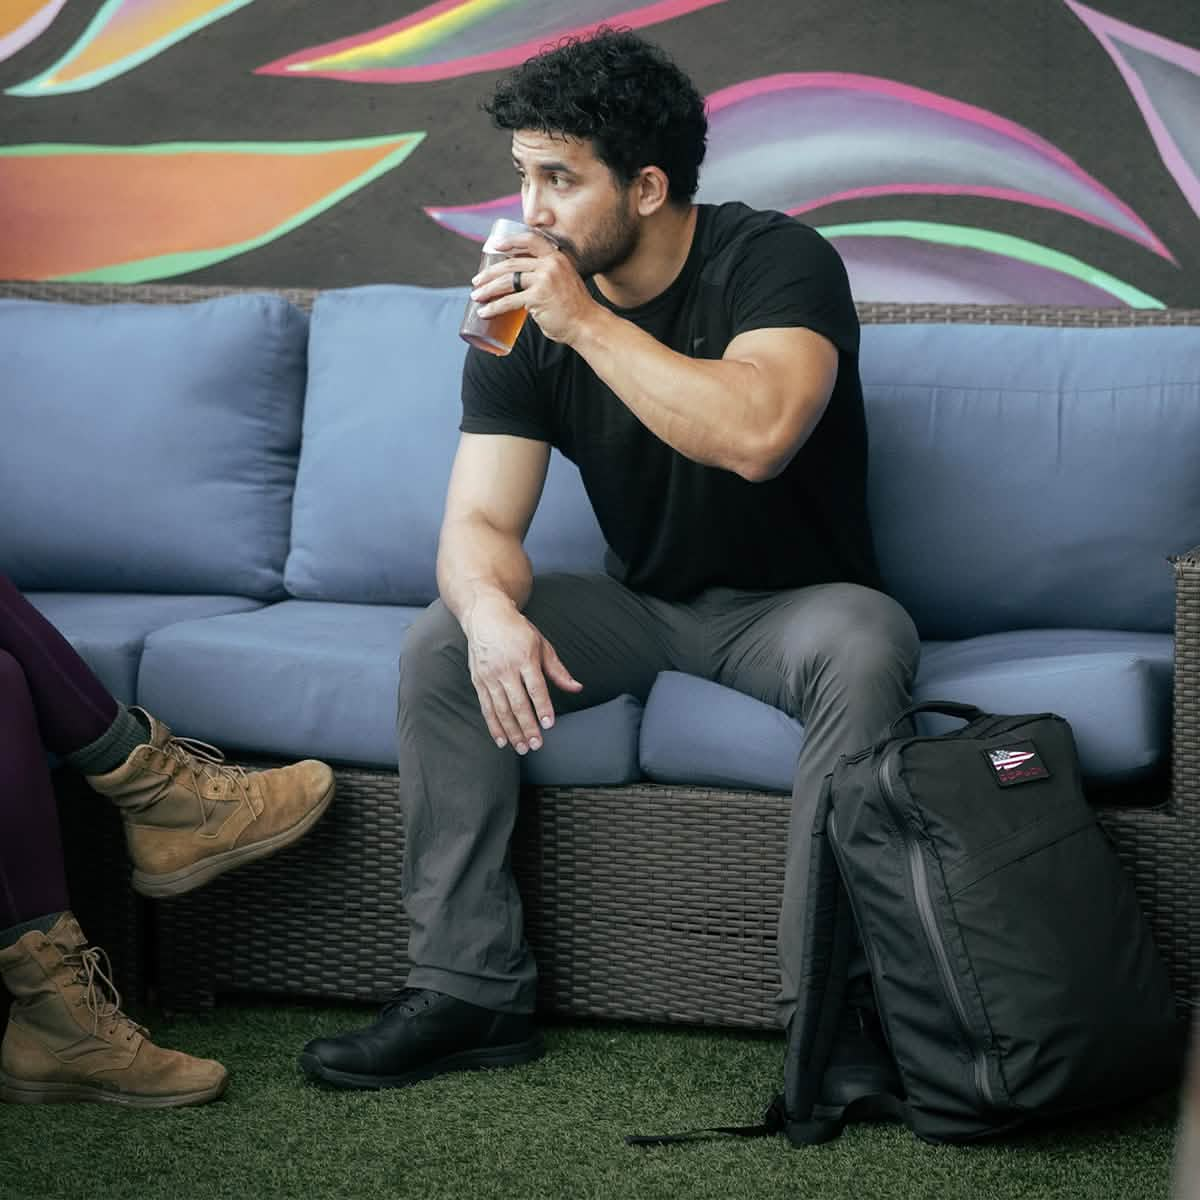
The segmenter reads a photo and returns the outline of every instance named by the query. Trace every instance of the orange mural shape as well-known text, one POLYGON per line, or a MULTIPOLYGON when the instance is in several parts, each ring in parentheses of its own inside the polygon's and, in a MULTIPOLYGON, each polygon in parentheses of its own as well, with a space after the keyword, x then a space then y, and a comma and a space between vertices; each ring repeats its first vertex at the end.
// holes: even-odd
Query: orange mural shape
MULTIPOLYGON (((50 0, 5 0, 4 6, 0 13, 0 37, 8 36, 32 21, 35 16, 55 6, 50 0)), ((59 0, 57 7, 61 7, 62 0, 59 0)))
POLYGON ((3 0, 0 4, 0 61, 9 57, 37 38, 52 22, 64 5, 65 0, 3 0))
POLYGON ((13 279, 100 278, 119 283, 161 277, 201 267, 278 237, 402 160, 425 135, 418 133, 337 143, 210 145, 197 144, 138 147, 36 146, 0 150, 0 277, 13 279))

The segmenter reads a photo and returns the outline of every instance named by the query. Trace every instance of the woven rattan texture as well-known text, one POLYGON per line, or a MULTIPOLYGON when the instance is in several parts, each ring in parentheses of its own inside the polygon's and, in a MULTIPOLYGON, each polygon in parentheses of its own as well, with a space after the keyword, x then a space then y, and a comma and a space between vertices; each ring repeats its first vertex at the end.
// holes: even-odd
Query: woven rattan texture
MULTIPOLYGON (((573 1015, 726 1026, 771 1027, 778 976, 775 951, 775 914, 781 889, 787 801, 779 794, 721 792, 649 786, 600 789, 550 789, 526 794, 514 846, 514 864, 525 907, 527 935, 539 964, 542 1009, 573 1015)), ((225 877, 198 893, 158 905, 160 998, 171 1007, 200 1007, 222 992, 280 993, 376 1001, 404 984, 408 925, 400 900, 404 842, 394 775, 347 768, 338 772, 338 794, 326 817, 302 843, 266 861, 225 877)))
POLYGON ((54 783, 71 906, 90 942, 103 947, 110 957, 115 982, 123 995, 131 1000, 141 995, 147 981, 144 948, 147 932, 145 905, 130 888, 131 871, 119 814, 110 803, 96 794, 79 774, 64 768, 55 772, 54 783))
MULTIPOLYGON (((527 795, 514 846, 514 862, 525 900, 528 936, 540 962, 543 1004, 551 1010, 574 1015, 771 1028, 777 979, 774 940, 786 831, 786 799, 774 794, 639 785, 620 789, 549 789, 527 795)), ((339 797, 319 826, 300 845, 182 899, 156 905, 155 955, 165 1001, 180 1006, 204 1003, 225 990, 376 1000, 404 982, 407 929, 399 891, 404 842, 394 773, 345 769, 338 771, 339 797)), ((1181 996, 1194 996, 1200 983, 1200 920, 1193 881, 1200 856, 1200 554, 1195 552, 1175 561, 1178 588, 1173 768, 1170 780, 1099 797, 1101 818, 1132 876, 1181 996)), ((864 322, 977 322, 1070 326, 1200 324, 1200 310, 1146 310, 866 304, 859 307, 864 322)), ((96 303, 124 300, 151 303, 195 301, 253 289, 161 284, 128 285, 0 283, 0 296, 96 303)), ((100 893, 137 935, 136 909, 114 865, 95 861, 100 893)), ((293 288, 280 293, 307 309, 315 293, 293 288)))
MULTIPOLYGON (((1200 309, 1142 309, 1051 306, 894 303, 858 303, 858 314, 864 323, 916 323, 920 322, 1006 324, 1070 327, 1134 326, 1139 325, 1200 325, 1200 309)), ((309 309, 318 292, 314 289, 176 284, 165 283, 113 284, 27 281, 0 281, 0 298, 25 298, 89 304, 124 302, 153 303, 186 303, 246 292, 268 292, 281 295, 303 309, 309 309)))

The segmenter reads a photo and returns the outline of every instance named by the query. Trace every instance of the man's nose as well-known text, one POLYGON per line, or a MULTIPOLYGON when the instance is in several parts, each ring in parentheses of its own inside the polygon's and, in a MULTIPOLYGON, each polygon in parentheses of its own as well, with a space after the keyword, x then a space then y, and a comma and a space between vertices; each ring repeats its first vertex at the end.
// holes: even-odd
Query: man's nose
POLYGON ((546 228, 553 224, 553 215, 542 201, 540 190, 530 188, 522 199, 522 218, 525 224, 533 228, 546 228))

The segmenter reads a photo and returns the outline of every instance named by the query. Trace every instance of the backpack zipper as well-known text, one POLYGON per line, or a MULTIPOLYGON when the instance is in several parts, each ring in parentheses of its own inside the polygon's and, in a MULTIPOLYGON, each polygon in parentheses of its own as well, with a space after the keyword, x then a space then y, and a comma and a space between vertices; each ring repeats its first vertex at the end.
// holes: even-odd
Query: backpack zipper
POLYGON ((945 943, 938 926, 930 891, 927 871, 920 846, 897 798, 894 788, 893 761, 899 750, 893 749, 884 754, 876 770, 881 792, 896 821, 906 849, 918 912, 926 938, 934 957, 945 993, 949 997, 962 1035, 972 1055, 974 1080, 977 1091, 989 1107, 996 1107, 988 1078, 986 1056, 973 1032, 962 996, 953 972, 945 943))

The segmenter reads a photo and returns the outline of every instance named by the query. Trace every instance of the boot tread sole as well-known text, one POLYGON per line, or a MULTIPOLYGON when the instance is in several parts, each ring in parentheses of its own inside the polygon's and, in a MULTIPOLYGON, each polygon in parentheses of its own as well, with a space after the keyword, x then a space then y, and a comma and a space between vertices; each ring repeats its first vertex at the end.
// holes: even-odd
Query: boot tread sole
POLYGON ((115 1091, 96 1084, 54 1082, 19 1079, 0 1071, 0 1101, 25 1104, 81 1102, 103 1103, 132 1108, 155 1108, 178 1107, 206 1103, 219 1097, 227 1087, 228 1077, 223 1078, 219 1083, 198 1091, 157 1095, 115 1091))
POLYGON ((314 1053, 302 1053, 299 1058, 299 1064, 303 1072, 313 1080, 341 1088, 376 1089, 405 1087, 446 1073, 521 1065, 535 1061, 545 1053, 542 1036, 538 1035, 523 1042, 493 1047, 481 1047, 452 1054, 409 1071, 394 1075, 364 1075, 327 1068, 314 1053))
POLYGON ((299 840, 325 812, 334 795, 335 785, 331 785, 319 801, 293 825, 268 838, 210 856, 177 871, 160 874, 152 874, 134 869, 131 880, 133 889, 141 895, 157 899, 180 896, 198 888, 224 873, 238 867, 267 857, 299 840))

